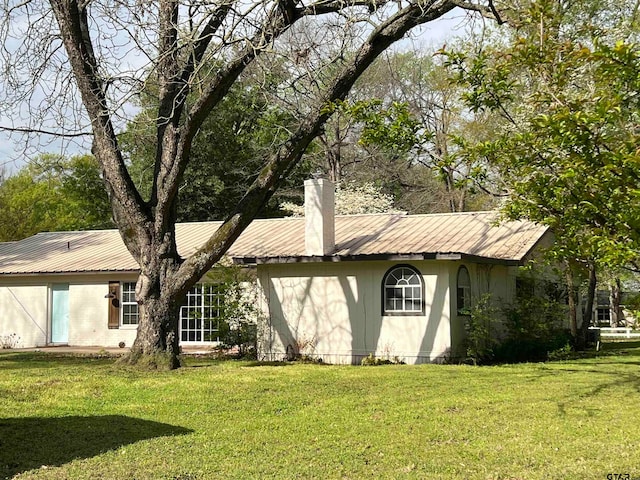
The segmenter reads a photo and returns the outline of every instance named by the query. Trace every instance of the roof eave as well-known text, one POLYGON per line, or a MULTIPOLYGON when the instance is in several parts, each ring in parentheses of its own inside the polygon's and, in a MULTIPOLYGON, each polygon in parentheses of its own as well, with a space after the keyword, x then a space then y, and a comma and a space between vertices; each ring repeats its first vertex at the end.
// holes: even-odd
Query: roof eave
POLYGON ((69 276, 90 275, 94 275, 98 274, 103 275, 114 275, 131 274, 140 275, 140 269, 133 270, 129 269, 123 269, 121 270, 115 269, 109 270, 91 270, 69 271, 49 271, 27 272, 0 272, 0 278, 17 277, 31 277, 47 275, 56 276, 69 276))
POLYGON ((467 260, 475 263, 496 264, 500 264, 510 266, 518 266, 524 263, 522 259, 506 259, 486 257, 455 252, 441 253, 425 252, 427 253, 389 253, 367 254, 343 255, 309 256, 296 255, 290 256, 259 257, 253 256, 237 256, 233 257, 234 263, 242 265, 292 264, 301 263, 314 263, 329 262, 333 263, 357 261, 400 261, 433 260, 456 261, 467 260))

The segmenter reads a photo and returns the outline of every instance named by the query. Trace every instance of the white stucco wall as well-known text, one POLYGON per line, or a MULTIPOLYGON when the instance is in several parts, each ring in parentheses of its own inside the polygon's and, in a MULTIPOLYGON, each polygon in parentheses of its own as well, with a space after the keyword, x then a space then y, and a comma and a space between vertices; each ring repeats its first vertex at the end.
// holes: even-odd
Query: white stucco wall
POLYGON ((69 333, 68 344, 72 346, 88 346, 117 347, 122 340, 126 346, 131 346, 136 336, 136 328, 128 326, 112 329, 108 329, 108 302, 107 295, 109 281, 136 281, 137 275, 105 274, 79 276, 60 275, 0 278, 0 335, 8 335, 14 333, 21 338, 17 347, 26 348, 44 346, 51 343, 50 301, 51 297, 50 289, 53 284, 69 284, 69 333))
POLYGON ((48 287, 39 285, 0 285, 0 337, 9 336, 15 334, 18 348, 43 346, 47 343, 48 329, 48 287))
POLYGON ((285 356, 287 345, 312 341, 313 345, 302 352, 311 354, 331 363, 360 363, 362 358, 372 353, 379 357, 398 357, 409 364, 443 360, 448 356, 451 344, 450 319, 449 265, 442 261, 392 262, 373 261, 365 262, 314 263, 288 265, 260 265, 258 269, 259 282, 264 291, 264 307, 268 328, 264 328, 260 346, 260 356, 267 359, 280 360, 285 356), (410 264, 420 271, 424 279, 426 310, 424 315, 382 316, 382 280, 388 269, 402 263, 410 264))
MULTIPOLYGON (((135 339, 137 328, 133 326, 121 326, 116 329, 108 329, 108 304, 109 300, 105 297, 108 293, 108 280, 98 283, 91 283, 87 280, 69 285, 69 308, 70 312, 69 345, 88 346, 117 347, 120 342, 124 342, 126 346, 130 347, 135 339)), ((131 281, 136 279, 123 279, 112 278, 112 280, 131 281)))

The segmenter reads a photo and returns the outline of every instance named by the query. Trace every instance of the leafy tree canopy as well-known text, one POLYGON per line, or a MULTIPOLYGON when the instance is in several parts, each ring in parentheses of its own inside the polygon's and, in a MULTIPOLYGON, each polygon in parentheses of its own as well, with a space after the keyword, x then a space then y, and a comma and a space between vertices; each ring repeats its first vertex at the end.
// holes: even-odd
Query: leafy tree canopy
MULTIPOLYGON (((191 159, 179 187, 178 221, 206 221, 223 219, 229 214, 258 175, 263 165, 263 156, 276 144, 283 139, 287 129, 294 123, 291 113, 279 107, 266 87, 260 89, 239 84, 233 87, 217 108, 204 122, 192 148, 191 159)), ((144 95, 143 100, 143 110, 120 137, 122 148, 129 158, 131 175, 143 195, 150 196, 153 184, 156 142, 154 125, 150 120, 157 110, 157 105, 152 104, 154 98, 144 95)), ((261 215, 268 217, 282 215, 277 205, 299 195, 291 189, 302 185, 304 178, 310 174, 312 167, 308 162, 302 162, 287 180, 283 187, 264 208, 261 215)))
MULTIPOLYGON (((505 211, 510 218, 528 218, 551 226, 559 239, 556 253, 562 258, 585 259, 607 265, 621 265, 637 261, 640 250, 640 157, 637 147, 640 142, 639 108, 640 74, 640 48, 629 41, 612 39, 622 30, 607 31, 585 22, 580 28, 574 22, 585 17, 572 11, 560 11, 554 2, 539 2, 530 9, 530 24, 519 30, 508 47, 487 48, 475 54, 448 51, 448 62, 456 73, 458 82, 466 87, 465 100, 474 111, 489 110, 501 112, 504 120, 495 140, 470 146, 467 153, 487 160, 499 168, 510 195, 505 211)), ((606 11, 594 17, 609 26, 612 21, 606 11)))
POLYGON ((98 164, 94 157, 87 155, 65 158, 57 155, 45 154, 36 158, 14 175, 7 178, 0 185, 0 210, 2 214, 0 221, 0 241, 18 240, 44 231, 96 229, 112 227, 111 212, 106 192, 103 185, 98 164))

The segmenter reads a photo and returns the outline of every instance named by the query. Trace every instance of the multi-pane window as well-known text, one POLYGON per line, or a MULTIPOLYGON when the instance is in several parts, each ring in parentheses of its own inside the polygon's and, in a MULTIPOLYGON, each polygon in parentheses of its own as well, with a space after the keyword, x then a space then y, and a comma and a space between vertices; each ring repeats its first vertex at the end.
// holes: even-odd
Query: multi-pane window
POLYGON ((609 305, 598 305, 596 310, 596 314, 597 325, 605 324, 609 325, 611 322, 611 313, 609 305))
POLYGON ((138 305, 135 298, 135 292, 136 282, 122 282, 122 325, 137 325, 139 321, 139 316, 138 305))
POLYGON ((457 308, 458 314, 467 314, 471 305, 471 282, 468 270, 465 266, 461 266, 458 271, 457 278, 457 308))
POLYGON ((224 297, 224 285, 214 284, 197 284, 187 293, 186 304, 181 307, 180 312, 180 338, 181 342, 213 342, 219 340, 219 320, 223 313, 224 297))
POLYGON ((422 313, 424 310, 424 290, 422 277, 416 269, 407 265, 401 265, 393 268, 386 273, 383 280, 383 314, 409 314, 422 313))

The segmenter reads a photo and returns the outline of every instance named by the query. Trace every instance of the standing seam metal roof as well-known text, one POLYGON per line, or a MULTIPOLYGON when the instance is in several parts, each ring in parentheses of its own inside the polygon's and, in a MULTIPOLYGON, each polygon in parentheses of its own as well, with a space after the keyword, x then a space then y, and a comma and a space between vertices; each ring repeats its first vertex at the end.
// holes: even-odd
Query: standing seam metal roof
MULTIPOLYGON (((388 214, 337 216, 335 228, 336 246, 333 259, 374 256, 459 254, 504 262, 521 262, 547 231, 546 227, 524 221, 496 223, 498 218, 495 212, 459 213, 423 215, 388 214)), ((102 272, 136 272, 138 266, 125 247, 117 230, 41 233, 20 241, 0 244, 0 275, 20 274, 102 272)), ((269 259, 279 261, 306 258, 304 234, 305 219, 295 218, 254 220, 229 250, 228 255, 238 261, 250 262, 256 259, 269 259)), ((191 256, 215 231, 222 222, 201 222, 176 224, 177 243, 181 256, 191 256)))

